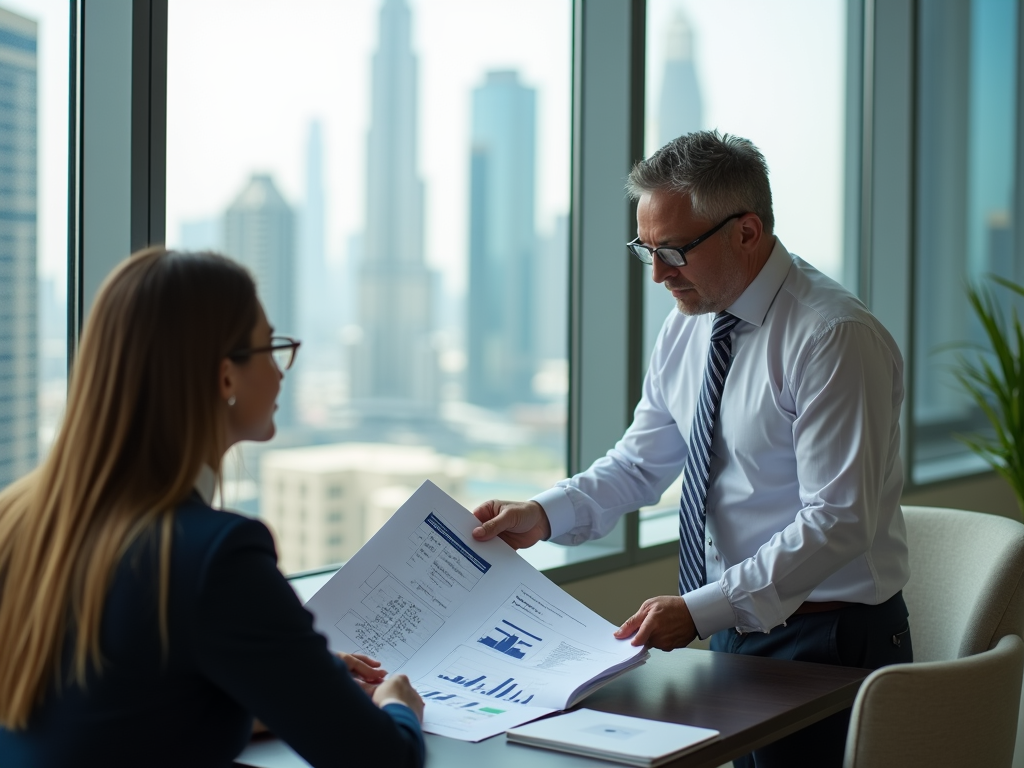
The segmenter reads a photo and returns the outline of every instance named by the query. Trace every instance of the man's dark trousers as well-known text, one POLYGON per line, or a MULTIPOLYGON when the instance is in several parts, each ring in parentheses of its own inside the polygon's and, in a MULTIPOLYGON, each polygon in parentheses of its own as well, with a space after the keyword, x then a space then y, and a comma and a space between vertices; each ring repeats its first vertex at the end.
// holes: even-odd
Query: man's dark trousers
MULTIPOLYGON (((712 636, 711 649, 715 651, 873 669, 891 664, 911 662, 913 658, 907 609, 901 593, 876 606, 853 604, 835 610, 797 615, 787 620, 786 625, 774 628, 768 634, 756 632, 741 634, 734 629, 724 630, 712 636)), ((819 768, 842 767, 851 709, 847 709, 734 761, 735 768, 774 768, 808 766, 819 768)))

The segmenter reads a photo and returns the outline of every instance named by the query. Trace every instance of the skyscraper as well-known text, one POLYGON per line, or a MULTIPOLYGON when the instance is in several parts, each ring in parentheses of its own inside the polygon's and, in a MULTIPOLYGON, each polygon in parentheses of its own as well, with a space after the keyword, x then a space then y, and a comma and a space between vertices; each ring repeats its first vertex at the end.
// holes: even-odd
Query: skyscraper
MULTIPOLYGON (((227 254, 245 264, 251 271, 256 281, 261 301, 270 323, 278 334, 294 334, 296 325, 295 308, 295 217, 292 209, 285 200, 268 174, 253 174, 249 181, 225 213, 223 240, 227 254)), ((288 426, 295 422, 293 389, 285 384, 278 400, 279 408, 276 419, 279 426, 288 426)))
POLYGON ((386 416, 430 415, 437 405, 437 357, 432 342, 432 278, 424 260, 423 212, 423 184, 418 171, 417 144, 418 109, 417 88, 417 61, 411 47, 411 13, 405 0, 384 0, 380 14, 379 43, 372 62, 371 124, 368 137, 366 219, 359 271, 358 322, 360 333, 351 335, 352 395, 362 413, 386 416))
POLYGON ((693 31, 681 10, 677 10, 665 32, 665 59, 658 105, 658 147, 677 137, 703 128, 702 106, 700 90, 696 74, 693 55, 694 47, 693 31))
POLYGON ((38 455, 38 364, 36 240, 37 236, 37 23, 0 8, 0 179, 4 180, 0 188, 0 489, 34 467, 38 455))
POLYGON ((302 299, 297 306, 297 332, 316 359, 337 358, 337 350, 330 347, 336 340, 340 326, 339 297, 333 294, 332 275, 326 261, 325 228, 325 195, 322 127, 318 119, 309 123, 306 151, 305 197, 300 218, 300 225, 298 277, 299 293, 302 299))
POLYGON ((532 399, 531 381, 536 369, 536 342, 534 337, 533 270, 536 248, 535 215, 535 90, 521 84, 515 71, 492 71, 473 93, 470 198, 470 253, 468 311, 467 399, 476 404, 498 408, 532 399))
MULTIPOLYGON (((674 138, 703 128, 701 95, 694 62, 694 38, 692 29, 682 11, 677 10, 665 31, 665 55, 660 93, 658 99, 657 130, 657 147, 663 146, 674 138)), ((648 280, 645 285, 644 320, 644 364, 648 361, 657 336, 666 316, 676 304, 663 286, 648 280)))

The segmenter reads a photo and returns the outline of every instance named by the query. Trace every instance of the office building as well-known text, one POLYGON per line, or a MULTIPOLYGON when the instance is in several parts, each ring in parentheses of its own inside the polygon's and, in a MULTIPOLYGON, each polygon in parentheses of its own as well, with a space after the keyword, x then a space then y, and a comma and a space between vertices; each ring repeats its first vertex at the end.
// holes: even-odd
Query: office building
MULTIPOLYGON (((256 280, 258 292, 269 321, 279 335, 294 334, 296 325, 295 300, 295 217, 292 209, 282 196, 271 177, 265 174, 253 174, 249 181, 224 214, 224 238, 225 252, 248 267, 256 280)), ((276 420, 279 427, 287 427, 294 423, 294 390, 285 381, 282 387, 276 420)))
POLYGON ((440 454, 428 447, 379 444, 346 443, 310 447, 266 451, 260 461, 261 516, 274 530, 282 570, 289 572, 347 560, 375 533, 424 480, 429 479, 455 498, 462 497, 465 472, 463 460, 440 454))
POLYGON ((412 16, 406 0, 385 0, 380 11, 379 43, 372 60, 371 112, 367 151, 366 220, 358 272, 358 331, 347 334, 352 398, 360 414, 391 418, 431 416, 436 410, 438 367, 432 336, 432 276, 424 261, 424 187, 418 171, 417 132, 418 123, 417 60, 411 46, 412 16))
POLYGON ((535 348, 539 367, 546 361, 565 361, 568 356, 568 308, 566 303, 569 287, 569 216, 560 215, 555 218, 551 232, 546 236, 540 238, 534 273, 534 293, 536 297, 534 311, 537 318, 533 331, 535 348))
POLYGON ((305 194, 299 219, 299 239, 297 321, 296 333, 302 340, 308 357, 318 360, 329 358, 334 361, 339 358, 336 344, 341 324, 341 297, 337 295, 337 287, 334 272, 327 263, 326 231, 326 195, 324 177, 324 146, 322 123, 318 120, 312 120, 308 127, 305 157, 305 194))
POLYGON ((3 182, 0 186, 0 489, 35 467, 38 455, 38 409, 37 228, 37 23, 33 21, 0 8, 0 178, 3 182))
MULTIPOLYGON (((664 33, 665 56, 662 69, 661 87, 657 99, 657 147, 651 149, 659 148, 678 136, 704 128, 700 87, 695 66, 693 30, 682 11, 677 9, 664 33)), ((644 343, 643 360, 646 365, 658 334, 667 314, 674 308, 675 302, 662 285, 647 279, 644 288, 644 343)))
POLYGON ((674 138, 703 128, 702 99, 694 61, 694 33, 682 10, 677 10, 664 34, 664 46, 665 54, 660 91, 658 95, 658 147, 662 146, 674 138))
POLYGON ((536 91, 522 84, 516 71, 494 71, 487 73, 485 83, 473 90, 470 189, 470 260, 467 302, 467 400, 493 409, 532 399, 531 381, 536 367, 533 271, 537 247, 535 225, 535 175, 536 91))

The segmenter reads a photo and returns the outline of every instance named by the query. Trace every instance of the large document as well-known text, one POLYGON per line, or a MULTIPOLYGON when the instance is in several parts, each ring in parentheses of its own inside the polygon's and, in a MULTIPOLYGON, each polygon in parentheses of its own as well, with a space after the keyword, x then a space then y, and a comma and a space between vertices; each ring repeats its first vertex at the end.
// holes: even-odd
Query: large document
POLYGON ((360 551, 306 603, 320 632, 326 635, 333 651, 361 652, 380 660, 388 673, 406 673, 425 701, 424 728, 427 732, 476 742, 551 712, 568 708, 601 685, 648 658, 645 650, 613 637, 615 627, 552 583, 500 539, 478 543, 470 533, 478 524, 471 513, 430 482, 425 482, 360 551))

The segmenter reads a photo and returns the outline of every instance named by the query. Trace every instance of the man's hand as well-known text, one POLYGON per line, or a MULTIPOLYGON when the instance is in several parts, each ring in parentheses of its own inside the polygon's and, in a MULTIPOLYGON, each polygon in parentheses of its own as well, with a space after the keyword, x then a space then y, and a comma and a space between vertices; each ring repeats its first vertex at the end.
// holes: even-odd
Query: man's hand
POLYGON ((550 523, 542 506, 535 501, 519 502, 496 500, 489 500, 476 508, 473 513, 483 525, 472 530, 475 540, 486 541, 498 536, 515 549, 527 548, 542 540, 549 538, 551 533, 550 523))
POLYGON ((372 696, 376 688, 384 679, 387 674, 386 670, 381 669, 380 662, 363 654, 350 654, 339 652, 338 656, 346 665, 355 682, 368 694, 372 696))
POLYGON ((631 645, 652 647, 665 651, 687 646, 698 635, 687 605, 681 596, 659 596, 645 601, 637 612, 631 617, 613 634, 621 640, 633 635, 631 645))

